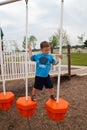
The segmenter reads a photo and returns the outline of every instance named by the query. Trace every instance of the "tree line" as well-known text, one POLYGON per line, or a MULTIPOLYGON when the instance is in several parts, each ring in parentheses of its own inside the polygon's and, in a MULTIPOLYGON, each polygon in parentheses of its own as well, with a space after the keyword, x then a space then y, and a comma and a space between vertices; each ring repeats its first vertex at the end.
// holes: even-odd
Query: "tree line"
MULTIPOLYGON (((58 48, 59 47, 60 37, 60 29, 58 29, 58 31, 53 34, 53 35, 48 38, 48 41, 51 46, 51 51, 52 53, 54 48, 58 48)), ((82 48, 87 47, 87 41, 86 39, 83 43, 83 33, 81 36, 77 36, 79 45, 71 46, 71 48, 82 48)), ((66 48, 67 45, 70 45, 70 41, 69 36, 68 36, 66 31, 64 29, 63 31, 63 35, 62 33, 63 39, 62 47, 66 48)), ((28 43, 32 46, 33 50, 36 50, 37 40, 37 38, 33 35, 31 35, 28 39, 28 43)), ((26 47, 26 36, 25 36, 23 41, 22 46, 25 50, 26 47)))
MULTIPOLYGON (((60 28, 58 31, 53 34, 53 35, 48 38, 48 41, 51 47, 51 51, 53 51, 53 48, 57 48, 59 46, 60 36, 60 28)), ((28 42, 32 47, 34 51, 36 49, 36 45, 37 39, 34 35, 31 35, 28 39, 28 42)), ((63 31, 63 46, 69 44, 69 39, 67 34, 66 31, 63 31)), ((26 37, 25 35, 22 46, 25 50, 26 46, 26 37)))
MULTIPOLYGON (((58 31, 53 33, 48 39, 48 41, 51 47, 51 51, 52 53, 54 48, 58 48, 60 43, 60 29, 58 29, 58 31)), ((77 43, 75 46, 71 46, 71 48, 82 48, 87 47, 87 40, 84 41, 84 34, 79 35, 81 36, 77 36, 79 45, 77 43)), ((69 36, 68 36, 66 31, 64 30, 63 29, 62 38, 63 36, 62 47, 65 48, 66 48, 67 45, 71 45, 70 42, 69 36)), ((28 37, 28 39, 27 39, 29 44, 31 45, 33 50, 36 50, 37 41, 38 41, 36 37, 34 35, 30 35, 32 36, 28 37)), ((26 45, 26 36, 24 36, 22 44, 23 50, 24 51, 25 51, 26 45)), ((20 51, 20 50, 17 45, 15 40, 14 45, 15 51, 20 51)), ((3 39, 4 34, 1 27, 0 26, 0 31, 1 39, 3 39)), ((2 45, 3 47, 3 43, 2 41, 2 45)))

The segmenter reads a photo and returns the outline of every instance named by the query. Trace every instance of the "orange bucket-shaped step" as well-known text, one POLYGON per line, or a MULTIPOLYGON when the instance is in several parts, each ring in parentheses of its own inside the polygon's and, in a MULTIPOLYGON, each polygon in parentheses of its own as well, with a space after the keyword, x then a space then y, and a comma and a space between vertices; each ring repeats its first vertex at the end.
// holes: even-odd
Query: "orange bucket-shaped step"
POLYGON ((0 92, 0 109, 5 110, 11 109, 10 108, 14 103, 14 97, 15 97, 13 93, 11 92, 6 92, 5 95, 3 91, 1 94, 0 92))
POLYGON ((18 98, 17 102, 16 103, 17 109, 18 107, 18 111, 23 117, 27 118, 31 117, 34 113, 36 108, 37 102, 32 101, 30 96, 28 96, 28 100, 26 100, 26 97, 22 97, 18 98))
POLYGON ((69 105, 69 103, 68 102, 64 100, 59 98, 59 99, 58 103, 52 99, 50 99, 46 102, 46 106, 47 114, 52 120, 57 122, 62 120, 64 117, 68 109, 69 105))

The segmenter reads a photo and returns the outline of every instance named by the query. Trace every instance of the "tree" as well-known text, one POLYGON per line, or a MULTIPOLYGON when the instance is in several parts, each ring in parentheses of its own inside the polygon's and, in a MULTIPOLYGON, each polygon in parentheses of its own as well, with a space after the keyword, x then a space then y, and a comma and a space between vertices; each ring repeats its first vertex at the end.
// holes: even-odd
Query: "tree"
POLYGON ((67 33, 65 32, 67 31, 63 31, 63 41, 62 45, 65 46, 70 44, 69 37, 67 33))
POLYGON ((24 40, 23 41, 22 46, 25 50, 26 46, 26 36, 24 36, 24 40))
POLYGON ((84 47, 87 47, 87 40, 85 40, 84 45, 84 47))
POLYGON ((19 47, 18 46, 17 41, 13 40, 11 41, 10 42, 12 47, 12 51, 20 51, 19 47))
MULTIPOLYGON (((51 53, 53 53, 53 49, 54 47, 58 47, 60 43, 60 30, 59 28, 58 32, 54 33, 49 39, 49 42, 51 46, 51 53)), ((67 34, 66 31, 63 30, 63 43, 62 43, 64 46, 68 44, 69 44, 69 39, 67 34)))
POLYGON ((78 40, 78 43, 83 45, 84 41, 83 43, 84 35, 86 34, 82 34, 79 36, 77 36, 78 40))
MULTIPOLYGON (((32 49, 36 49, 36 42, 37 40, 35 36, 31 35, 28 39, 28 44, 29 44, 34 48, 32 49)), ((22 46, 25 50, 26 46, 26 36, 24 36, 24 40, 23 41, 22 46)))
POLYGON ((58 41, 56 33, 54 35, 49 38, 49 42, 51 46, 51 53, 53 53, 53 48, 57 46, 58 41))
POLYGON ((36 44, 37 38, 35 36, 31 35, 29 39, 29 44, 33 47, 34 51, 36 48, 36 44))

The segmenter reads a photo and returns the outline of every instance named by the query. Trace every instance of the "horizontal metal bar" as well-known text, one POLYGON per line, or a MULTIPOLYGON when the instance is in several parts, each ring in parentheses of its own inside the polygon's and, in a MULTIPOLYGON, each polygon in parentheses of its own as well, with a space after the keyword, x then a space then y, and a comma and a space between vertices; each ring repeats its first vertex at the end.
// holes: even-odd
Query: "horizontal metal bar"
POLYGON ((11 3, 20 1, 22 0, 7 0, 0 2, 0 6, 11 3))

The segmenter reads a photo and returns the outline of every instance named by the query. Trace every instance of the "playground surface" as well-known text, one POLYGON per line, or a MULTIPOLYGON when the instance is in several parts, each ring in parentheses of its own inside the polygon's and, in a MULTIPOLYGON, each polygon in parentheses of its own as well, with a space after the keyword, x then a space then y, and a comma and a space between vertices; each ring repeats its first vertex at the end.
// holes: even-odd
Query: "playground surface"
MULTIPOLYGON (((15 101, 13 107, 7 111, 4 111, 0 110, 0 130, 87 130, 87 76, 72 76, 70 81, 64 76, 61 78, 60 97, 68 101, 69 103, 69 109, 64 119, 58 123, 54 122, 47 116, 45 106, 46 101, 49 99, 49 91, 45 89, 42 89, 44 90, 40 92, 39 90, 37 93, 37 98, 38 102, 37 106, 36 111, 33 116, 29 119, 24 118, 17 112, 16 103, 15 103, 18 98, 22 96, 25 96, 25 83, 23 80, 8 82, 6 85, 6 90, 8 91, 12 91, 15 95, 15 101), (31 125, 31 129, 30 127, 31 125)), ((31 94, 32 86, 33 88, 34 79, 29 79, 28 86, 29 84, 29 95, 31 94)), ((54 83, 55 90, 56 90, 57 78, 52 78, 52 79, 54 83)), ((2 90, 2 86, 0 83, 0 93, 2 90)))

